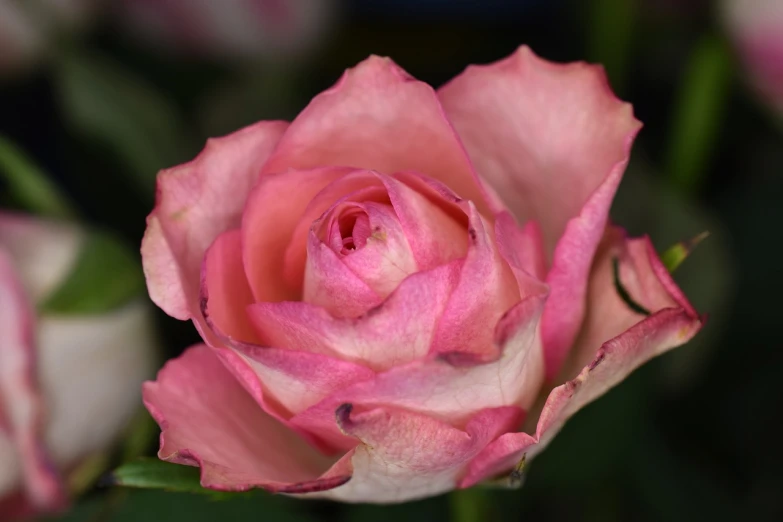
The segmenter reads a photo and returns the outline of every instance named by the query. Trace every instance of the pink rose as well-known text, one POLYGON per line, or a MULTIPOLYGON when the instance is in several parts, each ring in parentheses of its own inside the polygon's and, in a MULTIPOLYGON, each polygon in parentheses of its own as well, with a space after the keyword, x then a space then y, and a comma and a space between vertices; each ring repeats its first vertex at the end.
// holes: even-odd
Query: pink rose
POLYGON ((162 429, 160 459, 200 467, 202 485, 218 490, 263 489, 360 502, 398 502, 465 487, 509 472, 522 458, 539 452, 569 417, 651 357, 689 340, 701 326, 700 318, 670 278, 647 238, 627 239, 619 229, 607 227, 607 215, 639 126, 630 106, 614 98, 601 68, 581 63, 564 65, 545 62, 524 46, 510 57, 492 65, 472 67, 437 91, 414 79, 387 58, 372 57, 348 71, 334 87, 317 96, 293 122, 262 122, 210 142, 194 161, 159 174, 157 206, 150 215, 142 250, 149 291, 154 301, 173 317, 193 320, 205 342, 169 363, 144 390, 144 401, 162 429), (652 313, 648 316, 633 311, 616 293, 612 274, 616 258, 622 282, 634 300, 652 313), (541 414, 533 406, 548 395, 541 414))
POLYGON ((152 373, 154 361, 154 343, 149 306, 144 300, 138 299, 113 311, 84 315, 36 311, 52 297, 67 279, 87 243, 87 233, 74 226, 0 212, 0 521, 61 508, 67 499, 61 479, 88 457, 106 449, 114 441, 140 406, 139 384, 152 373))
POLYGON ((749 82, 759 94, 778 114, 783 116, 783 3, 778 0, 723 0, 723 13, 726 24, 734 40, 740 57, 749 75, 749 82))

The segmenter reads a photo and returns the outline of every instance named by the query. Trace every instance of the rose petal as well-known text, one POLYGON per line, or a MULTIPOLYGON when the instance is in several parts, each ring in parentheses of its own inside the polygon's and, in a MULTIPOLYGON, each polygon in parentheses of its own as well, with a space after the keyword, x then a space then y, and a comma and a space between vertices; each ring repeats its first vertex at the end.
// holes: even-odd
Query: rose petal
POLYGON ((504 199, 522 224, 534 218, 541 227, 545 249, 554 264, 547 280, 552 289, 543 321, 548 377, 555 375, 576 335, 583 317, 587 278, 593 255, 602 235, 611 202, 625 168, 633 140, 641 125, 633 116, 631 106, 613 97, 602 68, 581 63, 555 64, 538 58, 525 46, 508 58, 487 66, 473 66, 439 90, 439 95, 446 112, 463 140, 477 170, 504 199))
POLYGON ((589 294, 588 317, 573 359, 566 368, 587 362, 577 375, 551 391, 540 416, 534 436, 524 433, 510 433, 502 436, 486 448, 471 465, 468 473, 460 483, 460 487, 468 487, 484 479, 509 470, 527 453, 529 457, 541 451, 572 415, 620 382, 634 370, 649 359, 686 342, 696 334, 702 323, 675 285, 646 239, 623 242, 622 234, 616 230, 610 229, 601 248, 593 273, 589 294), (633 298, 655 312, 646 318, 630 309, 613 288, 611 263, 616 254, 621 262, 621 280, 633 298))
POLYGON ((439 326, 430 351, 441 356, 468 358, 485 362, 499 357, 499 353, 493 342, 494 327, 500 319, 520 298, 514 277, 510 269, 500 256, 485 222, 472 202, 462 202, 463 209, 469 220, 468 234, 469 246, 458 284, 451 296, 441 317, 439 326))
POLYGON ((116 441, 138 409, 141 400, 140 387, 143 381, 154 375, 157 359, 156 349, 157 343, 150 306, 146 300, 136 300, 112 312, 91 316, 61 317, 57 316, 41 318, 38 325, 38 362, 40 383, 47 407, 46 443, 52 461, 61 469, 65 469, 96 452, 104 450, 116 441))
POLYGON ((303 301, 322 307, 337 317, 356 317, 379 305, 383 301, 383 297, 376 292, 349 268, 342 261, 334 251, 318 239, 314 232, 310 233, 307 246, 307 262, 305 272, 303 301))
POLYGON ((461 262, 456 261, 429 271, 418 272, 406 278, 382 304, 358 318, 337 319, 320 307, 301 302, 257 303, 250 307, 249 315, 268 345, 319 353, 366 365, 375 370, 384 370, 419 359, 427 355, 442 311, 458 279, 461 262))
POLYGON ((84 234, 78 227, 59 222, 43 220, 24 215, 0 211, 0 244, 10 257, 15 267, 19 269, 18 275, 25 291, 34 303, 40 303, 54 290, 59 286, 72 268, 80 252, 84 239, 84 234))
POLYGON ((539 293, 547 286, 542 283, 546 275, 545 260, 540 229, 536 221, 530 219, 523 228, 519 227, 511 214, 506 211, 496 214, 495 235, 499 253, 508 264, 515 276, 522 296, 539 293))
POLYGON ((375 375, 373 371, 361 365, 315 353, 245 344, 235 344, 234 349, 241 355, 256 374, 263 389, 265 398, 278 404, 286 410, 283 417, 290 417, 319 402, 336 391, 347 387, 355 383, 371 379, 375 375))
MULTIPOLYGON (((307 233, 300 238, 295 235, 297 228, 313 199, 319 192, 337 180, 351 173, 353 169, 326 167, 309 170, 294 170, 262 177, 249 195, 242 219, 242 237, 243 259, 247 278, 256 301, 274 301, 297 300, 301 298, 304 258, 298 270, 290 277, 281 277, 289 270, 288 249, 294 247, 305 253, 307 233)), ((305 232, 309 232, 310 224, 335 201, 331 201, 322 211, 306 220, 305 232)))
POLYGON ((360 202, 344 201, 335 205, 319 220, 313 224, 313 230, 323 243, 328 243, 346 267, 378 295, 385 298, 409 275, 417 271, 416 261, 393 208, 389 205, 370 201, 360 202), (358 211, 367 222, 368 233, 361 244, 355 245, 352 250, 344 251, 344 241, 338 227, 339 216, 345 211, 355 215, 358 211), (329 240, 327 235, 337 235, 329 240))
POLYGON ((346 484, 327 492, 314 495, 349 502, 390 503, 401 502, 434 495, 453 489, 467 462, 491 441, 517 424, 519 420, 519 409, 512 407, 483 410, 470 419, 463 430, 422 415, 395 408, 376 408, 354 412, 349 403, 336 410, 337 422, 346 434, 359 440, 361 444, 354 450, 351 461, 354 469, 354 478, 346 484))
POLYGON ((467 366, 457 366, 441 359, 418 360, 378 374, 376 378, 355 384, 337 392, 325 400, 291 419, 292 425, 335 441, 341 440, 332 423, 331 413, 341 404, 348 402, 358 406, 386 406, 403 408, 452 423, 466 422, 471 416, 484 409, 505 406, 515 406, 527 410, 537 397, 543 378, 543 355, 538 327, 545 296, 539 295, 529 297, 511 310, 499 323, 495 331, 495 340, 502 357, 490 363, 467 366))
POLYGON ((315 97, 306 109, 294 120, 262 172, 280 172, 290 168, 311 168, 323 165, 340 165, 376 170, 381 172, 416 171, 442 181, 462 197, 474 201, 478 208, 490 215, 489 208, 459 139, 444 115, 434 91, 427 85, 412 78, 389 59, 372 56, 344 74, 335 86, 315 97))
POLYGON ((20 473, 28 499, 39 509, 55 509, 61 506, 65 500, 58 476, 50 462, 42 441, 43 433, 42 403, 37 381, 36 348, 34 336, 35 319, 33 307, 25 294, 20 280, 15 272, 11 257, 5 250, 0 249, 0 398, 2 422, 9 434, 19 458, 20 473))
POLYGON ((281 492, 313 491, 334 488, 350 479, 350 467, 322 455, 291 431, 262 411, 253 399, 223 366, 220 360, 203 344, 188 349, 180 358, 168 362, 160 372, 157 381, 145 383, 143 390, 145 404, 162 429, 159 457, 164 460, 201 467, 201 484, 208 488, 231 491, 242 491, 255 487, 281 492))
POLYGON ((206 252, 202 273, 202 299, 206 300, 204 313, 222 333, 231 339, 246 342, 258 342, 259 338, 254 329, 246 312, 247 306, 253 302, 253 296, 245 276, 242 255, 242 231, 232 230, 221 234, 206 252))
POLYGON ((147 227, 141 248, 143 264, 151 299, 171 316, 184 320, 199 315, 199 292, 200 272, 204 254, 209 246, 220 233, 238 226, 245 198, 258 177, 261 167, 287 125, 283 122, 260 122, 224 137, 210 139, 201 154, 191 162, 162 171, 159 175, 156 207, 147 218, 147 227))

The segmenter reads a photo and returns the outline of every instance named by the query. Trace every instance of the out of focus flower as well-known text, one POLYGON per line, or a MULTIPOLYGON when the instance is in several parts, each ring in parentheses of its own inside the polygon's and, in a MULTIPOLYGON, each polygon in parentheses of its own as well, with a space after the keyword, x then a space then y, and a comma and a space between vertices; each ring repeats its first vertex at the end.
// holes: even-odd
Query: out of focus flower
POLYGON ((723 0, 723 15, 727 26, 734 41, 739 55, 743 62, 751 84, 761 97, 781 115, 783 115, 783 0, 723 0))
POLYGON ((63 482, 70 472, 114 442, 140 404, 140 383, 154 371, 154 342, 149 308, 144 300, 135 300, 105 313, 82 314, 51 311, 54 298, 62 292, 91 241, 89 233, 74 226, 0 212, 0 521, 32 513, 56 509, 64 505, 68 496, 63 482))
POLYGON ((0 76, 21 71, 35 64, 47 55, 55 46, 58 39, 75 33, 84 28, 92 18, 102 0, 0 0, 0 76))
POLYGON ((337 0, 229 0, 225 1, 205 0, 120 0, 118 8, 120 22, 133 34, 149 43, 188 54, 217 58, 245 59, 260 58, 287 58, 311 50, 327 32, 335 13, 337 0))

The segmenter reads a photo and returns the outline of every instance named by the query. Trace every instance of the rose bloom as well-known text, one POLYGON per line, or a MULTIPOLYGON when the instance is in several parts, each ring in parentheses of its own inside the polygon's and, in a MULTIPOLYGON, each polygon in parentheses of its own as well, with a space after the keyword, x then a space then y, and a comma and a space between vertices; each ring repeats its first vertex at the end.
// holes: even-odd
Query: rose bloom
POLYGON ((770 105, 779 115, 783 116, 783 3, 779 0, 723 0, 723 17, 736 46, 738 54, 749 77, 749 82, 764 101, 770 105))
POLYGON ((0 4, 0 76, 16 73, 33 65, 47 54, 62 36, 82 30, 94 16, 102 0, 32 0, 14 1, 2 0, 0 4))
POLYGON ((132 35, 143 41, 186 54, 206 56, 214 58, 288 58, 312 50, 328 31, 337 12, 338 0, 206 0, 119 0, 115 4, 119 22, 132 35))
POLYGON ((700 318, 674 283, 647 238, 630 239, 606 220, 639 125, 629 105, 614 98, 602 69, 588 64, 550 64, 523 47, 508 58, 488 66, 473 66, 437 91, 411 77, 387 58, 371 57, 346 73, 335 86, 315 97, 293 122, 265 121, 211 141, 195 160, 159 174, 156 207, 150 215, 142 251, 149 291, 154 301, 173 317, 192 320, 205 341, 169 363, 143 391, 146 406, 162 428, 160 459, 201 468, 201 484, 209 489, 242 491, 250 488, 357 502, 400 502, 507 476, 520 461, 540 451, 572 414, 616 384, 646 360, 690 339, 701 326, 700 318), (651 314, 636 313, 614 290, 613 262, 627 292, 651 314))
POLYGON ((154 372, 153 334, 149 307, 141 298, 109 313, 87 315, 35 312, 66 280, 86 241, 86 232, 74 226, 14 214, 0 213, 0 521, 61 508, 67 502, 63 480, 85 459, 107 449, 116 439, 140 405, 139 385, 154 372))

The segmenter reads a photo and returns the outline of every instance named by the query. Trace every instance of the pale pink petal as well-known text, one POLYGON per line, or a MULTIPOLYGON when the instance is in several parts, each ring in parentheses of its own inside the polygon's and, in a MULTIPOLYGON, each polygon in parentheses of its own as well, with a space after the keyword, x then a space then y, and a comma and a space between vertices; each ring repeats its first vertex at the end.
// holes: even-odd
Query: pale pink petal
POLYGON ((315 404, 337 391, 358 382, 366 381, 374 377, 375 372, 361 365, 315 353, 293 350, 245 344, 237 344, 233 347, 245 360, 250 368, 255 372, 263 389, 265 399, 284 408, 283 416, 289 418, 315 404))
POLYGON ((313 230, 322 243, 327 244, 337 255, 345 266, 377 294, 383 298, 389 295, 407 276, 418 271, 415 258, 394 210, 391 205, 369 201, 358 202, 352 201, 342 201, 333 206, 325 215, 313 224, 313 230))
POLYGON ((420 270, 426 270, 464 257, 468 249, 467 220, 464 212, 454 201, 459 197, 445 187, 435 188, 436 183, 413 173, 397 173, 391 176, 380 176, 388 192, 389 198, 410 245, 420 270))
POLYGON ((162 171, 158 176, 157 205, 147 219, 147 228, 141 247, 144 269, 151 299, 170 315, 183 320, 198 316, 200 272, 204 254, 209 246, 220 233, 238 226, 246 196, 257 179, 261 168, 288 124, 282 122, 261 122, 224 137, 210 139, 201 154, 191 162, 162 171))
POLYGON ((441 314, 458 279, 461 263, 456 261, 429 271, 418 272, 406 278, 382 304, 357 318, 336 318, 321 307, 302 302, 256 303, 250 307, 249 313, 265 343, 273 346, 319 353, 366 365, 375 370, 384 370, 414 361, 427 355, 441 314))
POLYGON ((356 317, 381 304, 384 296, 380 295, 344 264, 338 255, 331 248, 320 241, 312 231, 308 238, 307 251, 307 263, 305 268, 304 289, 303 301, 322 307, 337 317, 356 317))
POLYGON ((198 345, 186 351, 180 358, 168 362, 160 372, 157 381, 145 383, 143 391, 145 405, 162 429, 159 457, 167 461, 201 467, 201 485, 212 489, 238 491, 259 487, 278 492, 295 492, 318 491, 337 487, 350 479, 350 466, 321 454, 280 423, 266 414, 226 369, 208 346, 198 345))
POLYGON ((18 269, 18 275, 26 293, 34 303, 40 303, 59 286, 72 268, 80 253, 85 237, 84 231, 72 224, 35 218, 28 215, 0 211, 0 243, 18 269))
POLYGON ((498 252, 487 223, 483 219, 472 202, 462 202, 463 210, 468 217, 469 223, 467 233, 469 240, 468 252, 461 271, 459 283, 451 296, 442 316, 430 352, 445 356, 485 362, 499 358, 498 347, 493 343, 494 327, 505 313, 520 300, 520 294, 513 274, 498 252))
POLYGON ((233 340, 248 342, 257 342, 258 338, 245 310, 254 300, 245 276, 242 255, 242 231, 235 229, 221 234, 207 251, 204 262, 202 276, 202 299, 206 300, 204 314, 225 335, 233 340))
MULTIPOLYGON (((293 276, 284 278, 284 274, 289 271, 286 251, 290 248, 299 248, 303 253, 306 249, 306 233, 301 237, 296 237, 294 233, 315 196, 333 182, 352 172, 352 169, 326 167, 309 170, 292 170, 262 177, 249 195, 242 219, 242 243, 245 272, 256 301, 274 301, 297 300, 301 298, 304 263, 300 265, 293 276)), ((305 231, 309 231, 310 225, 321 213, 307 219, 305 231)), ((335 202, 331 201, 321 212, 335 202)))
POLYGON ((547 280, 552 289, 542 326, 547 358, 547 373, 550 378, 556 374, 579 329, 584 313, 584 301, 590 265, 607 220, 608 211, 628 160, 633 140, 641 125, 633 116, 631 106, 618 100, 612 93, 602 69, 585 63, 555 64, 536 57, 528 47, 522 47, 509 58, 488 66, 473 66, 439 90, 439 95, 446 111, 463 140, 477 170, 503 198, 522 224, 533 218, 541 227, 545 249, 553 265, 547 280))
POLYGON ((332 411, 342 403, 349 402, 358 406, 380 405, 403 408, 452 423, 466 422, 471 416, 484 409, 506 406, 514 406, 526 411, 537 398, 543 379, 543 355, 538 327, 545 296, 539 295, 529 297, 511 310, 495 328, 495 343, 502 356, 493 362, 468 366, 458 366, 440 358, 415 361, 378 374, 376 378, 355 384, 337 392, 321 403, 291 419, 292 425, 323 436, 331 434, 332 440, 340 440, 332 421, 332 411))
POLYGON ((545 258, 539 226, 535 220, 529 220, 523 228, 519 227, 511 214, 506 211, 496 214, 495 229, 495 238, 498 246, 498 250, 513 272, 519 286, 521 295, 525 296, 534 293, 539 293, 544 286, 542 281, 546 278, 545 258))
POLYGON ((39 509, 46 510, 59 508, 65 500, 62 486, 43 444, 43 407, 37 381, 36 350, 34 329, 35 325, 35 312, 23 289, 10 257, 5 250, 0 249, 0 411, 3 417, 0 425, 4 426, 14 444, 19 460, 20 478, 30 502, 39 509))
POLYGON ((337 410, 337 422, 344 433, 359 440, 360 444, 353 452, 351 460, 354 472, 353 479, 344 485, 329 491, 311 495, 349 502, 378 503, 396 503, 434 495, 453 489, 469 461, 493 440, 518 424, 520 416, 519 408, 507 407, 483 410, 469 420, 463 430, 422 415, 395 408, 359 408, 346 403, 337 410))
POLYGON ((341 165, 375 170, 389 174, 400 171, 416 171, 442 181, 462 197, 474 201, 478 208, 490 215, 484 196, 460 141, 443 113, 436 94, 429 86, 412 78, 389 59, 372 56, 347 72, 334 87, 315 97, 308 107, 294 120, 265 167, 264 172, 281 172, 289 168, 311 168, 324 165, 341 165))
POLYGON ((477 457, 460 486, 467 487, 479 481, 510 470, 525 454, 530 457, 542 450, 570 416, 620 382, 634 370, 649 359, 686 342, 701 328, 702 321, 673 282, 646 238, 625 241, 620 230, 610 229, 607 233, 598 255, 590 285, 587 320, 571 359, 564 368, 574 370, 567 376, 568 380, 550 393, 539 419, 535 434, 512 433, 502 436, 477 457), (613 288, 612 261, 615 257, 619 259, 621 281, 634 300, 654 313, 647 317, 631 310, 613 288))

